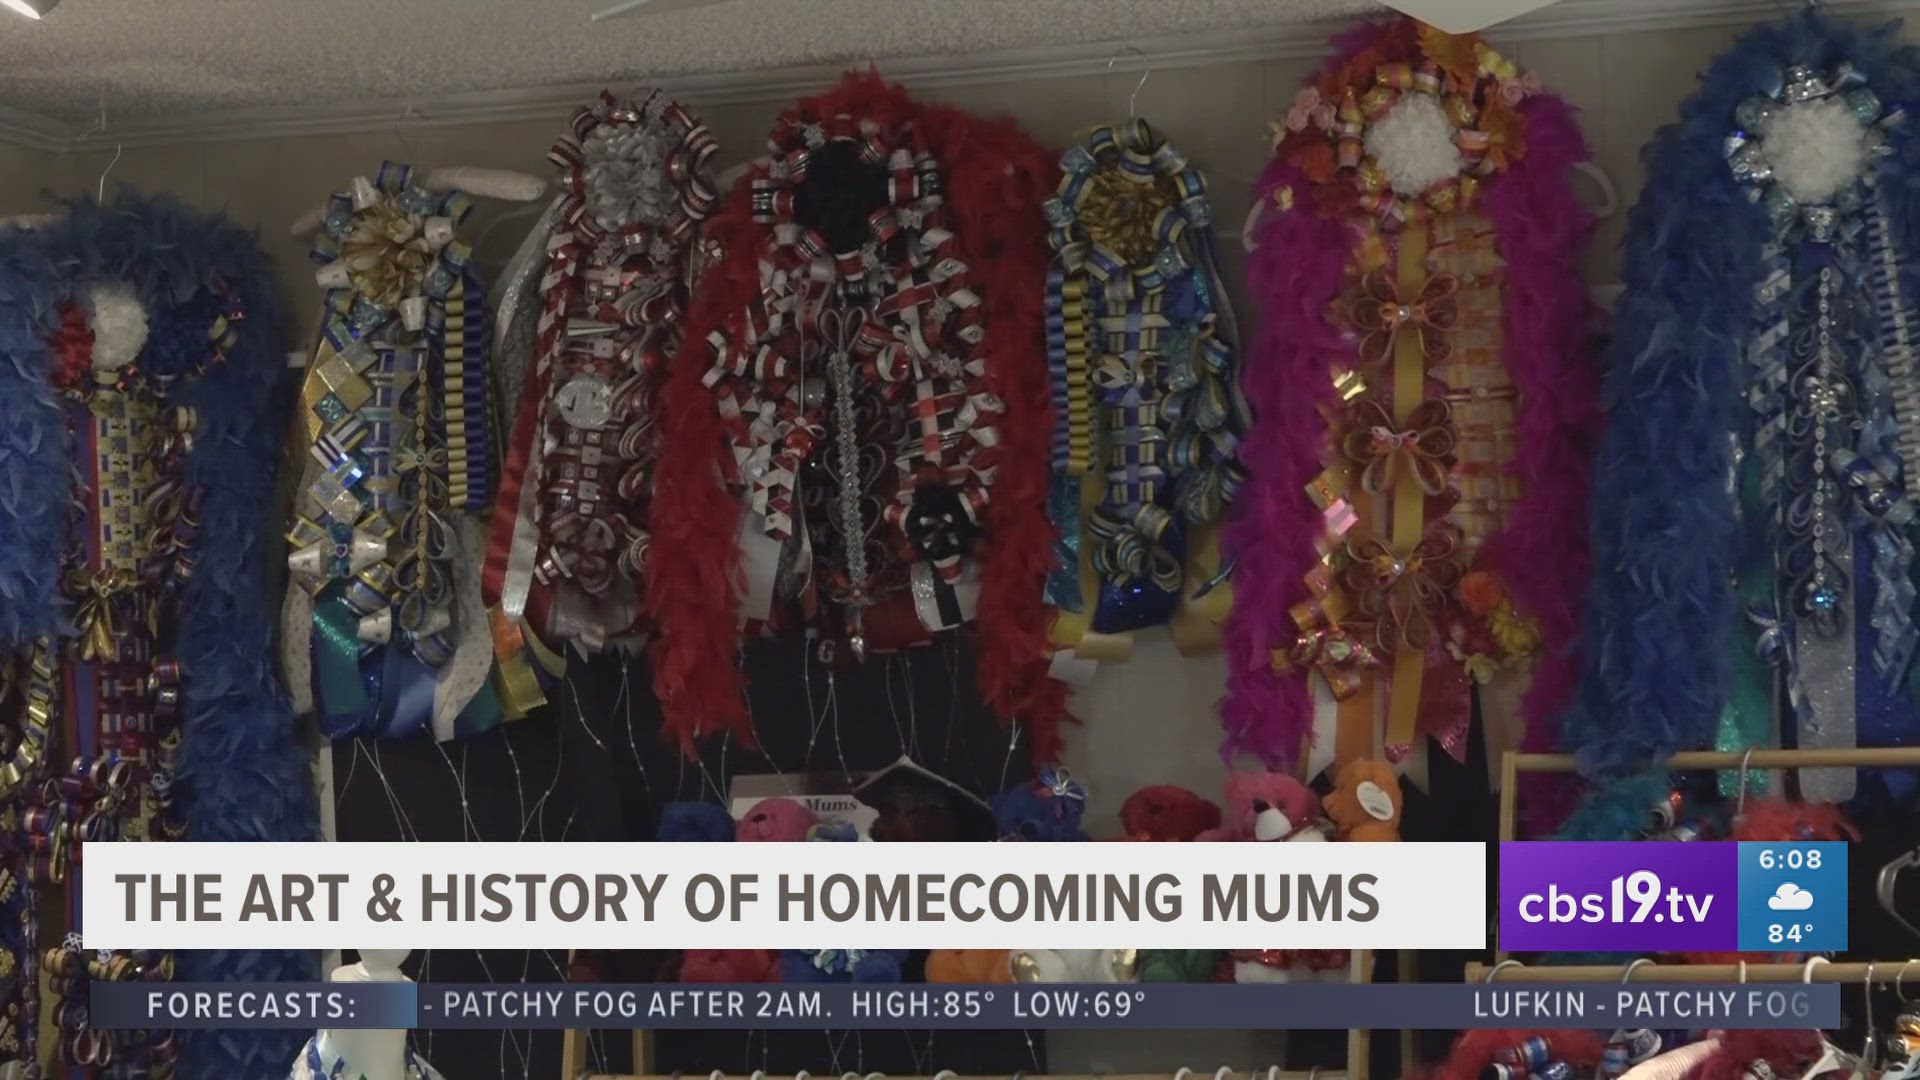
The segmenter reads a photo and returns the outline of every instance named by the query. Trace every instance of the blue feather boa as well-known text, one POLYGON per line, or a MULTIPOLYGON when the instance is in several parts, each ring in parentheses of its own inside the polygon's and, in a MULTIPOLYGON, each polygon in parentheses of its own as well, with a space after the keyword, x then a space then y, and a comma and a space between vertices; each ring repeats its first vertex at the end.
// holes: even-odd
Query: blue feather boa
MULTIPOLYGON (((1743 354, 1756 316, 1754 295, 1768 223, 1728 165, 1724 147, 1739 102, 1775 88, 1782 67, 1800 62, 1823 72, 1846 60, 1862 73, 1888 109, 1904 107, 1910 119, 1888 136, 1893 154, 1880 165, 1896 233, 1913 253, 1920 247, 1920 53, 1899 44, 1897 25, 1872 30, 1812 10, 1751 30, 1711 65, 1699 90, 1682 105, 1679 122, 1661 130, 1644 155, 1648 181, 1631 215, 1605 391, 1610 421, 1596 468, 1592 511, 1594 568, 1585 645, 1586 671, 1562 734, 1586 774, 1620 775, 1676 751, 1707 746, 1732 687, 1730 638, 1740 620, 1730 579, 1736 564, 1770 525, 1764 520, 1741 525, 1728 483, 1732 448, 1728 433, 1749 429, 1743 354)), ((1920 265, 1908 264, 1902 277, 1909 296, 1920 296, 1920 265)))
MULTIPOLYGON (((284 322, 273 270, 251 233, 167 199, 125 195, 109 207, 78 201, 59 220, 40 229, 0 231, 0 414, 0 647, 10 648, 42 635, 71 632, 56 569, 68 542, 69 450, 66 415, 49 382, 50 348, 63 305, 88 281, 116 281, 133 289, 149 313, 165 313, 219 276, 240 298, 247 313, 227 361, 176 392, 176 401, 196 408, 202 421, 186 477, 204 496, 194 573, 187 583, 176 650, 185 673, 182 740, 175 781, 190 839, 205 841, 317 841, 316 806, 308 764, 296 744, 293 718, 274 674, 262 557, 271 535, 276 470, 290 400, 285 387, 284 322)), ((188 1077, 284 1077, 300 1045, 299 1033, 208 1031, 187 1039, 177 1075, 188 1077)), ((307 952, 209 951, 179 955, 181 978, 221 982, 315 978, 315 958, 307 952)))

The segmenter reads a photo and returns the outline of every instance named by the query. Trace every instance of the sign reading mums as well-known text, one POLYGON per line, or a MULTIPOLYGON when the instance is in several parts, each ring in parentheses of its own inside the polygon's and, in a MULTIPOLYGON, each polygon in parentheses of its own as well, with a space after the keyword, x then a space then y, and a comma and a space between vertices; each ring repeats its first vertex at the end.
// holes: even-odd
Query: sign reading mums
POLYGON ((85 946, 105 949, 326 948, 346 942, 365 948, 810 948, 826 943, 867 948, 993 948, 1042 943, 1059 948, 1479 948, 1485 946, 1485 848, 1477 844, 1138 844, 716 843, 535 845, 491 843, 179 844, 100 843, 90 846, 82 897, 85 946))

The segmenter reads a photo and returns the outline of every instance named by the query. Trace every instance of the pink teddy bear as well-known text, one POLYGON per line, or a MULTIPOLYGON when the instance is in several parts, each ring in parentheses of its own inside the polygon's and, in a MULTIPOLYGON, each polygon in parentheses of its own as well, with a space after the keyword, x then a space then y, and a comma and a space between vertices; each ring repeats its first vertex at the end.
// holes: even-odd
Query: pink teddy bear
POLYGON ((1321 841, 1327 838, 1318 823, 1319 799, 1311 790, 1294 777, 1274 772, 1239 772, 1230 776, 1225 783, 1225 810, 1221 826, 1201 833, 1195 838, 1199 841, 1321 841))

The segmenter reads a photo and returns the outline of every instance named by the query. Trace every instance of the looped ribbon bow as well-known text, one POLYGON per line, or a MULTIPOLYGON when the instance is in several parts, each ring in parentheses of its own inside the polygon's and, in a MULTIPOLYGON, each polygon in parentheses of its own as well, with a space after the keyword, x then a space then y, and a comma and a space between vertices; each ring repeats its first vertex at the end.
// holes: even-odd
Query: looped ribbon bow
POLYGON ((1374 643, 1384 654, 1404 647, 1423 651, 1434 638, 1433 620, 1465 573, 1458 556, 1462 535, 1458 527, 1442 520, 1433 524, 1410 552, 1397 549, 1375 535, 1349 536, 1345 544, 1347 562, 1341 573, 1341 582, 1353 600, 1357 616, 1374 625, 1374 643))
POLYGON ((448 457, 444 447, 436 446, 427 447, 415 442, 409 442, 395 449, 393 456, 393 467, 403 478, 413 484, 417 499, 432 495, 430 502, 438 502, 445 492, 448 457))
POLYGON ((1033 789, 1038 797, 1045 800, 1056 821, 1067 821, 1087 809, 1087 788, 1059 765, 1051 765, 1033 776, 1033 789))
POLYGON ((1423 352, 1430 363, 1444 362, 1452 353, 1451 333, 1458 321, 1458 279, 1448 274, 1431 275, 1415 297, 1401 298, 1394 278, 1384 268, 1367 274, 1346 305, 1349 322, 1360 335, 1359 356, 1369 366, 1383 365, 1393 357, 1395 340, 1401 332, 1419 333, 1423 352))
POLYGON ((126 574, 115 568, 104 568, 96 571, 76 570, 68 576, 68 590, 78 601, 75 616, 75 623, 79 635, 81 660, 102 661, 112 658, 115 652, 115 608, 119 599, 134 583, 126 574))
POLYGON ((382 309, 393 310, 417 291, 453 232, 432 218, 424 222, 392 203, 381 202, 356 215, 350 232, 342 239, 340 260, 349 284, 362 298, 382 309))
POLYGON ((1412 479, 1427 495, 1437 495, 1446 489, 1458 439, 1451 421, 1451 406, 1442 398, 1429 398, 1414 409, 1403 422, 1396 422, 1383 404, 1365 397, 1352 404, 1350 428, 1342 443, 1345 455, 1361 469, 1361 487, 1371 495, 1391 490, 1404 478, 1412 479))

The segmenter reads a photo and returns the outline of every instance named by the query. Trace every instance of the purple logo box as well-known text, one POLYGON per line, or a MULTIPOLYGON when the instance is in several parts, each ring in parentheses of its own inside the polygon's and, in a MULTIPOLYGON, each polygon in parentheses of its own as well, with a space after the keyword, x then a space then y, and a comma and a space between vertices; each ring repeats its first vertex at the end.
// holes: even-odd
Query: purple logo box
POLYGON ((1498 873, 1500 947, 1507 951, 1733 951, 1738 945, 1738 845, 1730 842, 1669 842, 1503 842, 1500 847, 1498 873))

